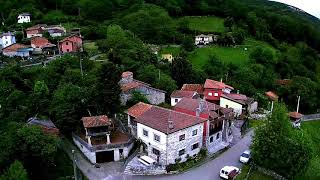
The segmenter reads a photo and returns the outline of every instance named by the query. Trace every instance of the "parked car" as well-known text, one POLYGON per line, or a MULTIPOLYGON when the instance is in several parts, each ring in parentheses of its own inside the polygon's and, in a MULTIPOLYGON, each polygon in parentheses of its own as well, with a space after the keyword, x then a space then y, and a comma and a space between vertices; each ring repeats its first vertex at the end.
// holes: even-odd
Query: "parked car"
POLYGON ((235 179, 238 174, 240 174, 241 170, 239 168, 232 166, 224 166, 220 171, 220 177, 224 179, 233 179, 231 180, 235 179))
POLYGON ((147 156, 142 156, 138 158, 138 161, 147 166, 149 166, 155 164, 155 161, 151 158, 147 156))
POLYGON ((251 154, 250 150, 248 150, 244 151, 241 155, 239 161, 240 159, 240 162, 244 163, 248 163, 249 162, 251 158, 251 154))

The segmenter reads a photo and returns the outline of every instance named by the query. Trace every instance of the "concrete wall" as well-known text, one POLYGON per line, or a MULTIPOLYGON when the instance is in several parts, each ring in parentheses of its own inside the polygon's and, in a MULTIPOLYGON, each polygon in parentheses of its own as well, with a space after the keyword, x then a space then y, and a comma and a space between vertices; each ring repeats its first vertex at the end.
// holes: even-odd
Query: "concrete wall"
POLYGON ((233 108, 235 115, 236 116, 238 116, 242 114, 242 110, 243 106, 240 104, 233 101, 227 99, 223 97, 221 97, 220 100, 220 106, 226 108, 228 105, 228 108, 233 108))
POLYGON ((175 106, 182 98, 171 98, 171 106, 175 106), (177 100, 177 101, 176 102, 176 100, 177 100))
POLYGON ((73 141, 75 144, 84 155, 88 158, 90 162, 94 164, 95 162, 96 164, 96 156, 95 152, 92 152, 84 146, 78 141, 74 138, 73 137, 73 141))
POLYGON ((248 109, 249 113, 253 113, 253 112, 257 111, 258 106, 258 102, 257 101, 253 102, 253 103, 249 105, 248 109))
POLYGON ((165 164, 174 164, 176 159, 181 158, 181 162, 183 162, 187 160, 187 158, 186 160, 187 155, 192 156, 198 154, 202 146, 203 137, 203 133, 204 123, 202 123, 176 132, 169 135, 168 136, 168 140, 167 153, 168 151, 167 158, 167 163, 165 164), (199 147, 198 148, 193 150, 191 149, 193 144, 196 144, 194 143, 199 143, 199 147), (179 151, 183 149, 185 149, 185 154, 181 156, 179 156, 179 151), (179 136, 185 134, 185 140, 179 141, 179 136), (197 135, 193 136, 192 133, 196 128, 197 130, 197 135))
POLYGON ((31 16, 20 16, 19 14, 18 19, 18 23, 26 23, 31 22, 30 17, 31 16))

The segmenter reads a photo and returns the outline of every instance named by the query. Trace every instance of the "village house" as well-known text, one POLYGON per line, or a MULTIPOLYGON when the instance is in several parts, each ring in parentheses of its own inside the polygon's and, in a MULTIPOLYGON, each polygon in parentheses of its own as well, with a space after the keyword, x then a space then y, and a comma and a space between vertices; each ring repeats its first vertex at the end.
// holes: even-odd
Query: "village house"
POLYGON ((31 14, 29 13, 21 13, 23 14, 19 14, 17 17, 18 21, 17 21, 19 24, 24 23, 30 23, 31 21, 31 14))
POLYGON ((245 95, 237 93, 233 93, 227 94, 229 93, 225 93, 221 95, 220 102, 220 106, 226 108, 231 108, 234 110, 235 116, 246 115, 252 113, 256 111, 258 107, 258 103, 256 100, 255 102, 253 98, 250 98, 245 95))
POLYGON ((4 56, 13 57, 17 56, 18 57, 28 57, 32 54, 33 48, 22 44, 16 43, 14 44, 13 44, 2 49, 2 52, 4 56))
POLYGON ((200 96, 197 92, 193 91, 186 91, 180 90, 176 90, 174 91, 173 91, 170 97, 171 99, 171 106, 175 106, 182 98, 191 98, 195 99, 200 98, 200 96))
POLYGON ((74 35, 67 37, 62 40, 58 42, 59 50, 60 54, 69 53, 74 52, 72 53, 81 52, 83 51, 82 44, 82 38, 78 36, 74 35))
POLYGON ((8 33, 2 33, 4 34, 0 35, 0 44, 2 48, 4 48, 13 44, 16 43, 15 35, 10 32, 6 32, 8 33))
POLYGON ((174 59, 172 55, 173 54, 162 54, 161 57, 162 60, 166 60, 171 63, 172 63, 173 59, 174 59))
POLYGON ((201 96, 203 96, 203 90, 204 92, 203 85, 201 84, 183 84, 182 88, 180 89, 183 91, 192 91, 196 92, 201 96))
POLYGON ((217 42, 218 38, 218 35, 209 34, 207 35, 202 34, 195 36, 195 45, 206 45, 213 42, 217 42))
POLYGON ((56 136, 60 135, 59 134, 59 130, 54 124, 51 120, 44 120, 34 117, 28 119, 27 124, 32 125, 39 126, 45 133, 50 134, 56 136))
POLYGON ((289 112, 289 114, 288 114, 291 121, 292 126, 296 128, 300 128, 302 119, 303 118, 303 114, 299 113, 295 111, 296 112, 289 112))
POLYGON ((225 94, 230 94, 233 89, 234 91, 234 88, 228 85, 227 85, 221 81, 217 81, 209 79, 206 79, 204 86, 204 96, 205 100, 206 100, 213 103, 219 104, 220 102, 220 98, 222 94, 227 93, 225 94))
POLYGON ((51 55, 55 55, 57 53, 57 49, 56 45, 53 44, 49 42, 49 40, 43 37, 32 37, 31 40, 31 46, 33 49, 33 54, 38 54, 51 55))
POLYGON ((119 83, 120 86, 122 91, 120 95, 120 97, 122 105, 125 105, 127 101, 131 99, 132 97, 132 93, 134 92, 138 92, 145 96, 151 104, 153 104, 157 105, 161 103, 165 102, 165 91, 164 91, 151 87, 151 85, 137 80, 133 78, 133 73, 128 71, 122 73, 121 79, 119 83))
POLYGON ((50 35, 52 37, 60 37, 65 35, 66 33, 66 29, 60 25, 53 25, 49 26, 46 26, 45 29, 50 35))
POLYGON ((72 134, 73 141, 80 150, 89 160, 92 164, 114 161, 118 161, 128 157, 129 153, 133 146, 133 138, 129 135, 123 132, 111 119, 104 115, 100 116, 84 117, 81 120, 83 124, 84 129, 81 131, 72 134))
POLYGON ((208 121, 205 118, 193 116, 187 114, 156 106, 143 103, 139 103, 128 109, 128 123, 131 130, 142 143, 144 152, 151 158, 156 161, 160 165, 165 165, 174 164, 178 162, 183 162, 187 160, 187 157, 197 155, 202 147, 204 122, 208 121))
POLYGON ((227 146, 233 137, 231 129, 231 126, 234 119, 234 114, 232 108, 224 108, 220 106, 213 103, 208 102, 204 100, 200 99, 183 98, 174 106, 174 110, 180 112, 185 113, 191 115, 195 117, 199 117, 203 118, 207 120, 204 124, 203 139, 203 146, 207 148, 209 153, 213 153, 227 146))
POLYGON ((39 24, 28 28, 24 31, 26 31, 27 38, 38 37, 42 37, 44 32, 45 32, 45 29, 46 25, 44 24, 39 24))

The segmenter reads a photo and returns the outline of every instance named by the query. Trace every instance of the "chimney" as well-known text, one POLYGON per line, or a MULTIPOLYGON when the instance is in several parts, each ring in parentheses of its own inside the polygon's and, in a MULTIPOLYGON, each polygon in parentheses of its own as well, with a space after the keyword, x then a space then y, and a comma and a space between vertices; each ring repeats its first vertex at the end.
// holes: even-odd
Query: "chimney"
POLYGON ((239 90, 237 90, 237 94, 239 94, 239 90))
POLYGON ((220 80, 221 84, 222 82, 222 77, 220 80))
POLYGON ((170 120, 169 119, 168 124, 170 130, 174 128, 174 126, 173 121, 170 120))
POLYGON ((125 84, 133 82, 133 73, 129 71, 125 71, 127 72, 123 72, 121 78, 122 76, 121 82, 120 80, 120 84, 125 84))
POLYGON ((197 108, 196 111, 196 117, 199 117, 201 112, 200 108, 197 108))

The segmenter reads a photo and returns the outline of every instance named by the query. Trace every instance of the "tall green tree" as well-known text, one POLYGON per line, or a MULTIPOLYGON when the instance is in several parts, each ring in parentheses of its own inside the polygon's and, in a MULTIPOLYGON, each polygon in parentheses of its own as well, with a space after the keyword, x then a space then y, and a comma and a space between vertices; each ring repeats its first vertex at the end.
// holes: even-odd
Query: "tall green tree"
POLYGON ((6 171, 0 176, 0 180, 28 180, 27 172, 24 168, 21 162, 16 160, 17 161, 14 161, 6 171))
POLYGON ((187 60, 185 56, 178 56, 172 63, 171 70, 171 74, 173 78, 177 83, 177 84, 180 88, 183 84, 187 83, 191 83, 193 80, 193 71, 192 64, 187 60))
POLYGON ((288 178, 292 178, 301 173, 308 167, 310 160, 312 156, 312 149, 307 135, 302 132, 291 127, 290 121, 285 106, 282 104, 276 104, 271 116, 267 117, 265 124, 257 128, 254 135, 252 147, 252 157, 254 162, 259 165, 265 167, 274 171, 288 178))

